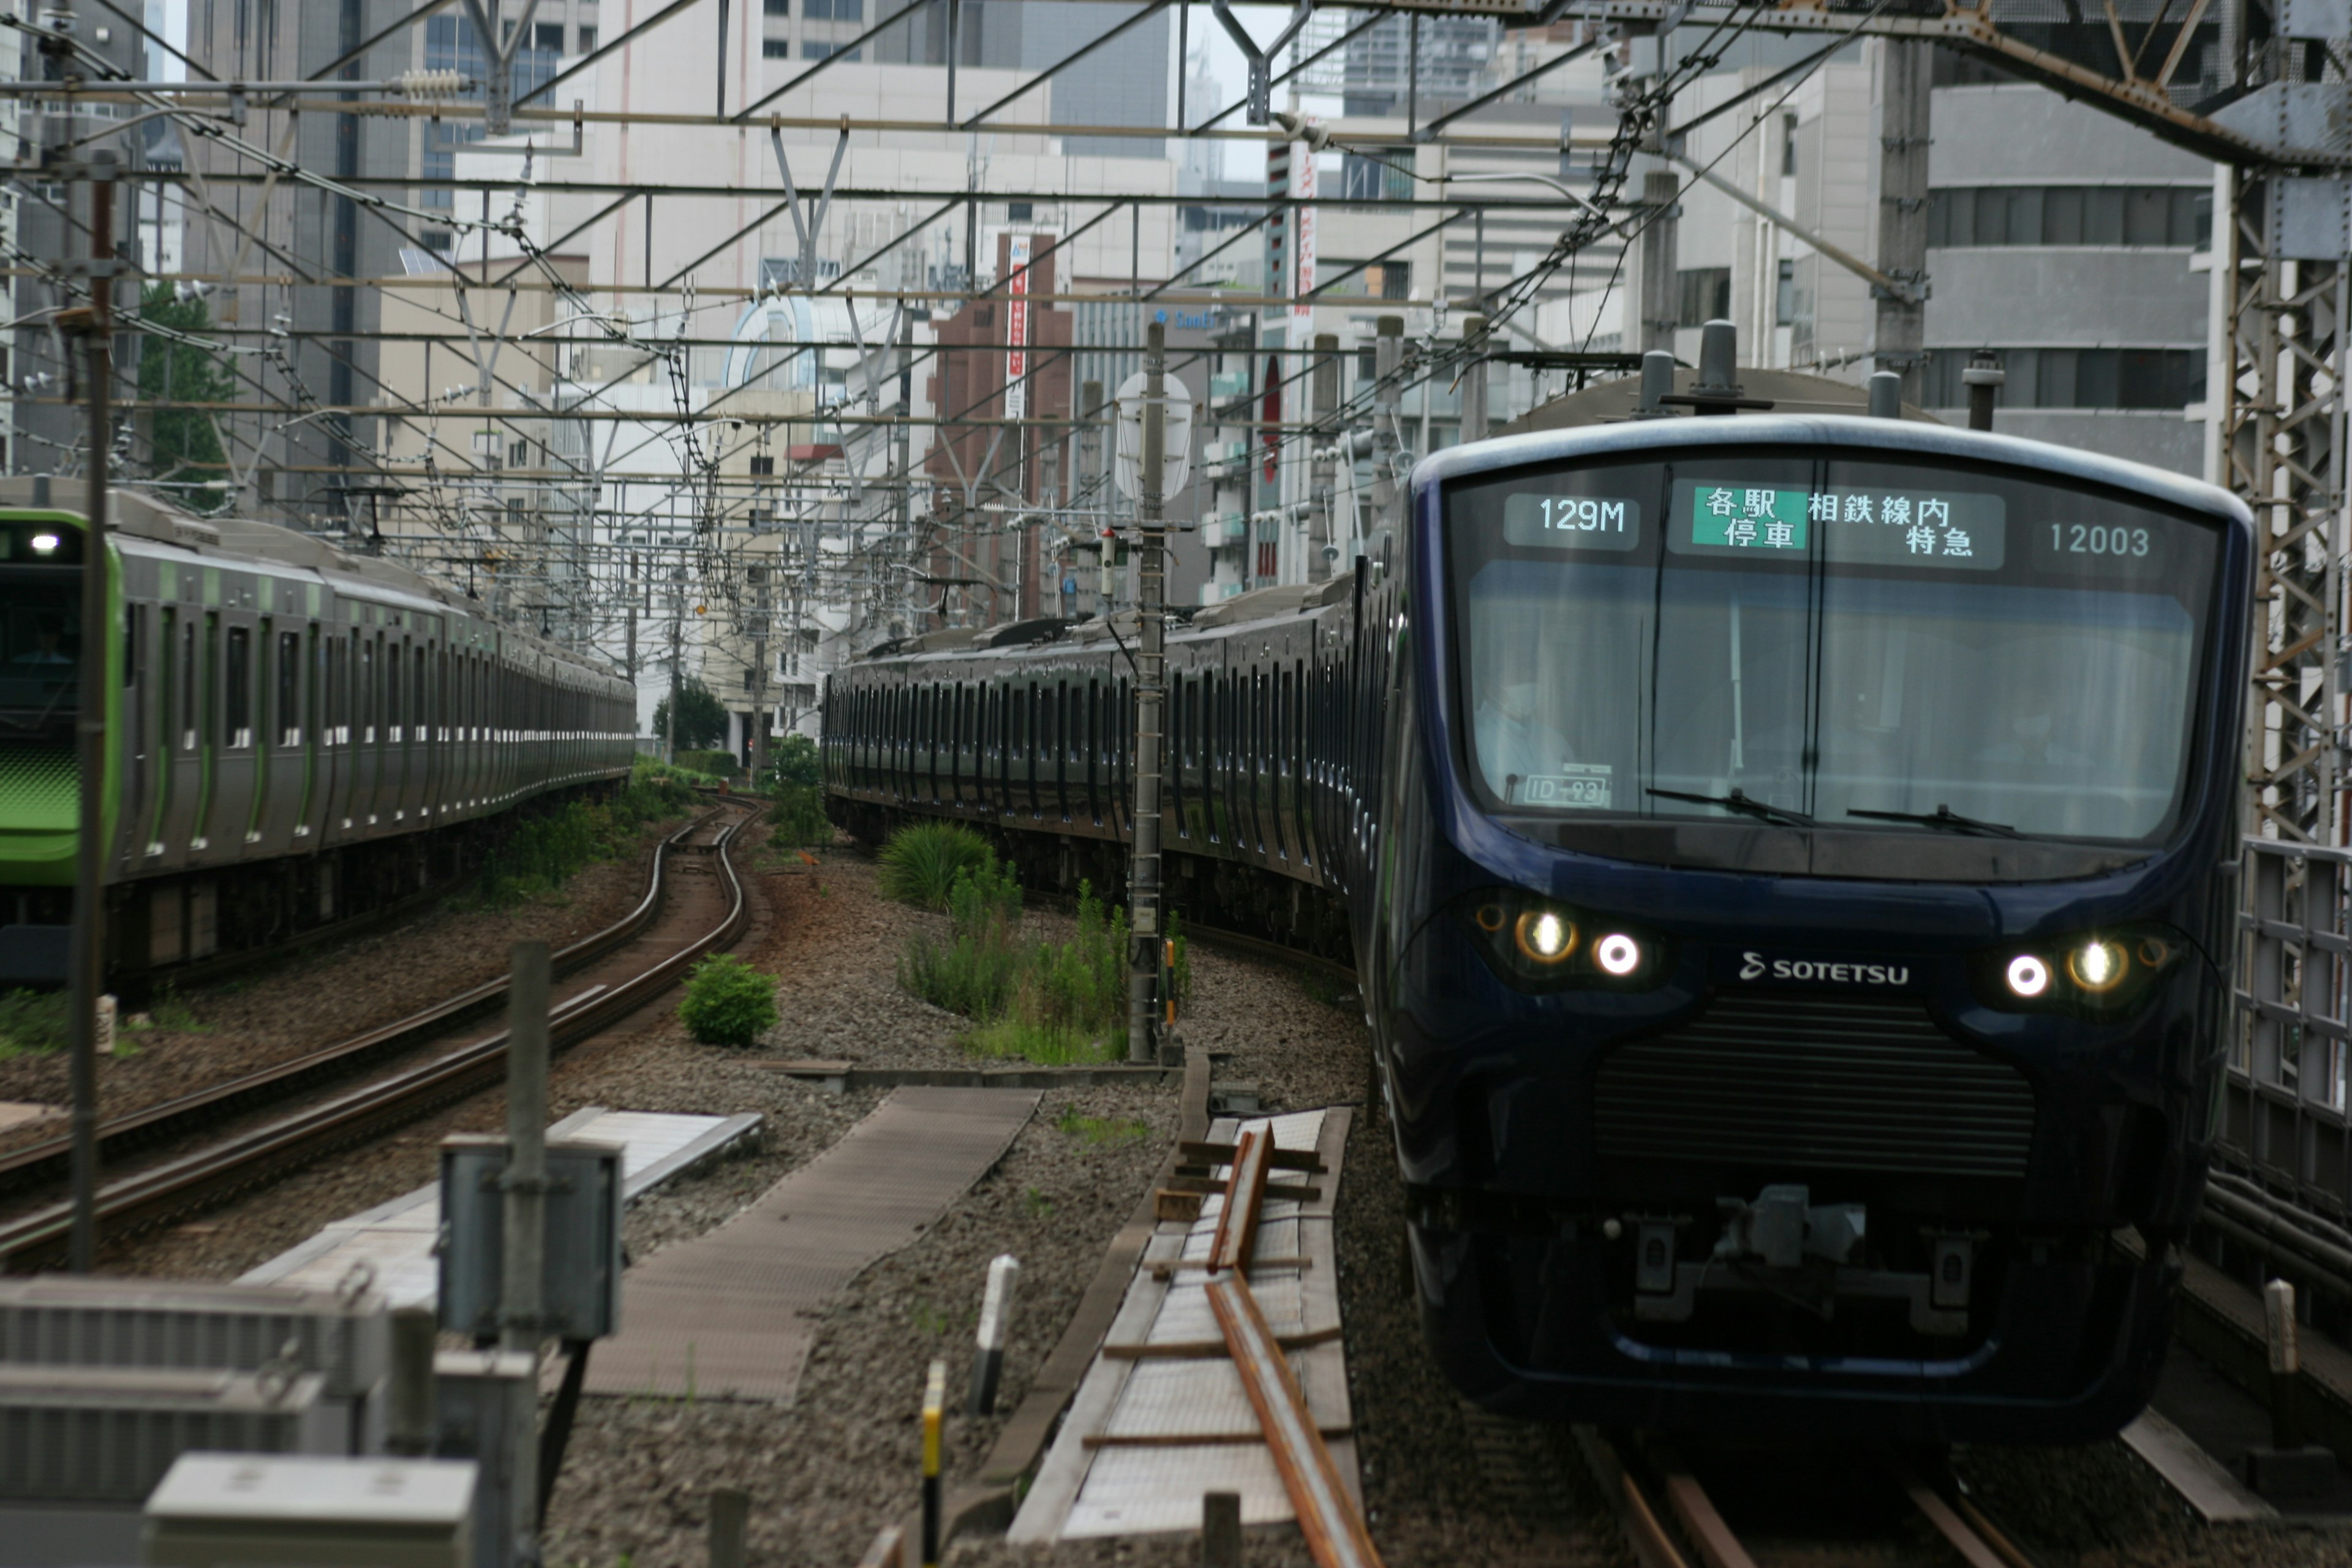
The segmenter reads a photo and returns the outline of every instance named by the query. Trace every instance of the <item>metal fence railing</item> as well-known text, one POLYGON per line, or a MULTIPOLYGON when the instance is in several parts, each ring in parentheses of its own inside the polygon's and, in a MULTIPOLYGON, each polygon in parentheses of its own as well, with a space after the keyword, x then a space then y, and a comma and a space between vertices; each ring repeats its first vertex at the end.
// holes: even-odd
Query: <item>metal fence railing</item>
POLYGON ((2235 1002, 2220 1137, 2220 1163, 2258 1182, 2274 1199, 2331 1221, 2352 1217, 2352 1114, 2347 1114, 2347 958, 2352 958, 2351 850, 2252 838, 2244 840, 2235 1002))

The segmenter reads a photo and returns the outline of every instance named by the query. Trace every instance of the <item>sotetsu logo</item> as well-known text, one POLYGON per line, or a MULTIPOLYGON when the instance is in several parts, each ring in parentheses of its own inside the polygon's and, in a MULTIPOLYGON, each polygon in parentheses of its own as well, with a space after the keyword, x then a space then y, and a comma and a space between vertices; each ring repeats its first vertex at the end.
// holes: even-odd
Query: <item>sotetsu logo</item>
POLYGON ((1769 975, 1775 980, 1828 982, 1835 984, 1902 986, 1909 984, 1908 965, 1792 960, 1769 960, 1754 951, 1744 951, 1738 979, 1749 982, 1769 975))

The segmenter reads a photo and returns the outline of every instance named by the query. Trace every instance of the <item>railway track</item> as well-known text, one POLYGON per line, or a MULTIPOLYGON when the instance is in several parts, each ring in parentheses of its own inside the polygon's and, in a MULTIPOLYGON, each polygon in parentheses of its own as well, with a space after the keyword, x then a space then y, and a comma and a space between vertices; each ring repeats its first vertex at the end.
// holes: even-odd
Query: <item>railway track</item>
MULTIPOLYGON (((100 1128, 100 1167, 235 1123, 242 1123, 192 1152, 154 1158, 102 1184, 97 1197, 101 1232, 118 1237, 223 1202, 335 1151, 369 1139, 503 1080, 506 1032, 482 1019, 507 994, 503 978, 461 994, 394 1023, 306 1056, 109 1121, 100 1128), (372 1081, 336 1091, 331 1085, 390 1058, 422 1058, 372 1081), (278 1109, 329 1089, 291 1110, 278 1109)), ((551 1014, 551 1046, 559 1050, 609 1028, 670 987, 695 961, 735 940, 749 919, 745 889, 728 852, 749 811, 730 802, 715 807, 666 839, 656 855, 644 898, 622 921, 555 953, 556 996, 551 1014)), ((26 1271, 61 1260, 71 1226, 71 1204, 60 1198, 0 1220, 0 1272, 26 1271)), ((0 1190, 37 1191, 61 1184, 69 1165, 69 1141, 61 1137, 0 1154, 0 1190)))
POLYGON ((1909 1568, 1916 1564, 1954 1564, 1970 1568, 2034 1568, 2033 1563, 1969 1501, 1964 1488, 1939 1458, 1828 1448, 1792 1452, 1788 1447, 1685 1451, 1675 1441, 1653 1434, 1620 1434, 1577 1426, 1571 1434, 1574 1447, 1643 1568, 1909 1568))

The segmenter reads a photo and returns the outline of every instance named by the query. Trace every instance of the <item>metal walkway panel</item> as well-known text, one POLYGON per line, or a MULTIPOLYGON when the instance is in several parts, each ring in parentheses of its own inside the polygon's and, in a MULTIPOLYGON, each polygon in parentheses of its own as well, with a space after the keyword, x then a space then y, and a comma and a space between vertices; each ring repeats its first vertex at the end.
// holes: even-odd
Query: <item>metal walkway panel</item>
MULTIPOLYGON (((332 1222, 310 1239, 246 1273, 239 1284, 289 1284, 324 1290, 335 1289, 357 1268, 366 1270, 393 1307, 436 1304, 439 1273, 435 1248, 439 1228, 438 1184, 419 1188, 360 1214, 332 1222)), ((758 1115, 715 1116, 620 1111, 588 1106, 550 1127, 548 1140, 580 1139, 619 1144, 623 1150, 624 1201, 628 1202, 751 1132, 761 1120, 758 1115)))
POLYGON ((702 1237, 667 1247, 625 1275, 622 1332, 595 1347, 585 1380, 589 1394, 788 1401, 793 1394, 823 1307, 868 1265, 909 1243, 998 1161, 1040 1100, 1036 1091, 981 1089, 902 1088, 824 1152, 781 1180, 756 1202, 702 1237))
MULTIPOLYGON (((1245 1524, 1281 1523, 1294 1519, 1291 1502, 1206 1298, 1204 1268, 1224 1199, 1210 1194, 1196 1222, 1165 1222, 1148 1247, 1117 1317, 1008 1535, 1016 1544, 1044 1544, 1065 1539, 1195 1531, 1204 1491, 1237 1492, 1245 1524)), ((1332 1215, 1350 1111, 1337 1108, 1266 1119, 1221 1120, 1209 1131, 1213 1142, 1234 1142, 1244 1126, 1271 1127, 1277 1148, 1317 1152, 1328 1169, 1319 1174, 1277 1171, 1276 1184, 1318 1188, 1312 1200, 1268 1198, 1262 1205, 1249 1274, 1251 1289, 1274 1332, 1304 1342, 1287 1354, 1309 1412, 1326 1435, 1346 1486, 1358 1488, 1338 1295, 1332 1215)))

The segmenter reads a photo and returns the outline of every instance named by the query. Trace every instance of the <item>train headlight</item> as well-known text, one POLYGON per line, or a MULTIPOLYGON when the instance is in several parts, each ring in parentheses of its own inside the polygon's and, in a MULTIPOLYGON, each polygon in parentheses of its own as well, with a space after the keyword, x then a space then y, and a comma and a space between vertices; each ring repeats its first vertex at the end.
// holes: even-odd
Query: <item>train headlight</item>
POLYGON ((1456 910, 1488 963, 1507 982, 1520 989, 1547 990, 1577 985, 1621 988, 1654 985, 1663 972, 1660 942, 1611 923, 1604 926, 1591 915, 1551 900, 1516 889, 1491 889, 1465 899, 1456 910))
POLYGON ((2104 994, 2124 982, 2131 963, 2123 945, 2100 937, 2094 937, 2069 951, 2066 961, 2068 978, 2084 991, 2093 994, 2104 994))
POLYGON ((1549 967, 1566 961, 1575 949, 1578 934, 1575 923, 1556 909, 1539 909, 1522 912, 1514 923, 1514 940, 1519 952, 1533 963, 1549 967))
POLYGON ((36 554, 46 555, 53 553, 58 549, 61 541, 57 533, 45 531, 33 535, 29 542, 36 554))
POLYGON ((2008 963, 2005 976, 2009 988, 2019 997, 2030 999, 2041 997, 2048 989, 2050 973, 2047 964, 2039 957, 2030 953, 2018 955, 2008 963))
POLYGON ((1978 994, 1988 1005, 2010 1011, 2061 1012, 2099 1020, 2116 1017, 2139 1005, 2182 960, 2188 950, 2185 941, 2167 928, 2146 925, 2082 933, 1987 954, 1979 974, 1978 994))

